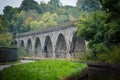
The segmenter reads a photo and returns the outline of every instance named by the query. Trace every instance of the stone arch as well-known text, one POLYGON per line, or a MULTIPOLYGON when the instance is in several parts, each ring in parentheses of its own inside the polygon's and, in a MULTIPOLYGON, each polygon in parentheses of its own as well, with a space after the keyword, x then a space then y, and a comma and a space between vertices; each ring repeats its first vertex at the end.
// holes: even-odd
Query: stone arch
POLYGON ((22 39, 21 42, 20 47, 25 47, 24 41, 22 39))
POLYGON ((73 36, 70 48, 70 54, 74 55, 73 56, 73 57, 77 57, 81 55, 77 54, 78 52, 82 52, 85 51, 86 48, 85 41, 83 38, 77 37, 76 33, 78 32, 75 32, 73 36))
POLYGON ((34 47, 35 51, 35 56, 40 56, 41 52, 41 42, 39 38, 37 37, 35 40, 35 49, 34 47))
POLYGON ((63 34, 61 32, 58 36, 56 44, 55 53, 55 57, 58 58, 66 58, 67 56, 67 47, 65 38, 63 34))
POLYGON ((44 47, 45 57, 49 58, 47 57, 53 57, 53 49, 52 42, 50 36, 47 36, 45 39, 44 47))
POLYGON ((17 40, 15 40, 11 43, 16 46, 17 46, 18 42, 17 44, 17 40))
POLYGON ((28 39, 27 42, 27 50, 29 53, 32 52, 32 43, 31 39, 28 39))

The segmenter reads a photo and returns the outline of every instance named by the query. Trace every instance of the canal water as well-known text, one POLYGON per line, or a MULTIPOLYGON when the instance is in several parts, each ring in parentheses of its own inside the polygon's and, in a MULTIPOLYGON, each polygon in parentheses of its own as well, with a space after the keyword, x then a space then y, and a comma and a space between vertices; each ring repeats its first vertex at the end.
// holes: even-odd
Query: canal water
POLYGON ((111 71, 99 70, 93 70, 89 69, 88 72, 88 76, 83 80, 120 80, 120 72, 111 71))

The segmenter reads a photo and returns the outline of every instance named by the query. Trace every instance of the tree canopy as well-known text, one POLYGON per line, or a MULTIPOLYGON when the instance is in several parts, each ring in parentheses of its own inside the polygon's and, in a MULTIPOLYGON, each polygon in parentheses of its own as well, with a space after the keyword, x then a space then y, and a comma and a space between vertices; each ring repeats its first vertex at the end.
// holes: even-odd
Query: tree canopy
POLYGON ((91 12, 89 11, 99 10, 100 8, 100 4, 98 0, 78 0, 76 6, 77 4, 78 9, 80 9, 84 11, 91 12))
POLYGON ((35 30, 44 28, 48 28, 48 27, 57 25, 63 23, 71 21, 77 20, 81 12, 82 11, 79 11, 76 7, 70 6, 63 6, 61 2, 59 1, 61 0, 51 0, 47 3, 42 2, 41 1, 39 5, 36 1, 32 0, 23 0, 23 1, 20 6, 21 7, 16 8, 10 7, 12 6, 6 6, 4 9, 4 14, 8 20, 10 24, 8 30, 14 35, 16 35, 18 33, 26 32, 35 30))
POLYGON ((34 10, 39 11, 38 8, 39 10, 39 4, 33 0, 23 0, 23 1, 20 6, 20 9, 28 11, 30 10, 34 10))
POLYGON ((9 22, 4 15, 0 15, 0 46, 10 46, 12 41, 12 36, 9 32, 8 34, 8 30, 10 23, 9 22))
POLYGON ((89 41, 89 45, 88 43, 90 50, 91 48, 91 55, 92 55, 91 59, 97 59, 101 58, 100 59, 108 62, 112 62, 110 61, 111 60, 115 61, 115 63, 118 59, 117 55, 118 57, 120 54, 120 49, 119 51, 120 45, 119 47, 120 43, 120 26, 119 28, 120 22, 120 18, 119 11, 120 7, 119 5, 120 1, 118 0, 115 1, 111 0, 100 0, 100 1, 102 5, 103 11, 97 11, 86 14, 85 12, 83 15, 81 15, 78 25, 77 23, 78 28, 78 32, 77 34, 82 37, 88 41, 89 41), (114 55, 116 57, 110 57, 114 55), (108 59, 108 58, 112 58, 109 60, 108 59), (102 54, 103 53, 105 54, 102 54))
POLYGON ((52 5, 54 7, 61 7, 62 5, 62 3, 58 0, 50 0, 50 2, 48 4, 52 5))

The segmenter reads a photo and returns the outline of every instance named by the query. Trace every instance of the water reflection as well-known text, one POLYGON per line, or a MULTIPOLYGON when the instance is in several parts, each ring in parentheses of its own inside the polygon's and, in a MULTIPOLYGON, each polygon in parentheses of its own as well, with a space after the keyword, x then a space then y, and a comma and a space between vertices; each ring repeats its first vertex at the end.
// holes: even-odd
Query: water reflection
POLYGON ((109 71, 105 71, 101 70, 103 71, 99 70, 93 70, 89 69, 88 73, 88 77, 85 79, 83 80, 120 80, 120 72, 115 72, 109 71))

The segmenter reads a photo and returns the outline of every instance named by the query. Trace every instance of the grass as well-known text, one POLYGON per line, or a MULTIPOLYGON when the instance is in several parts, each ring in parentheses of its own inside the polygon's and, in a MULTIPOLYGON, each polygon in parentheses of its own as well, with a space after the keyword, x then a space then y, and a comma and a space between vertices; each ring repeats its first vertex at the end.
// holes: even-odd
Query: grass
POLYGON ((14 65, 1 71, 0 73, 2 78, 1 80, 62 80, 66 78, 67 77, 75 75, 78 73, 80 73, 88 66, 85 64, 81 64, 76 62, 72 62, 64 60, 40 60, 42 61, 38 61, 24 64, 18 65, 14 65))

